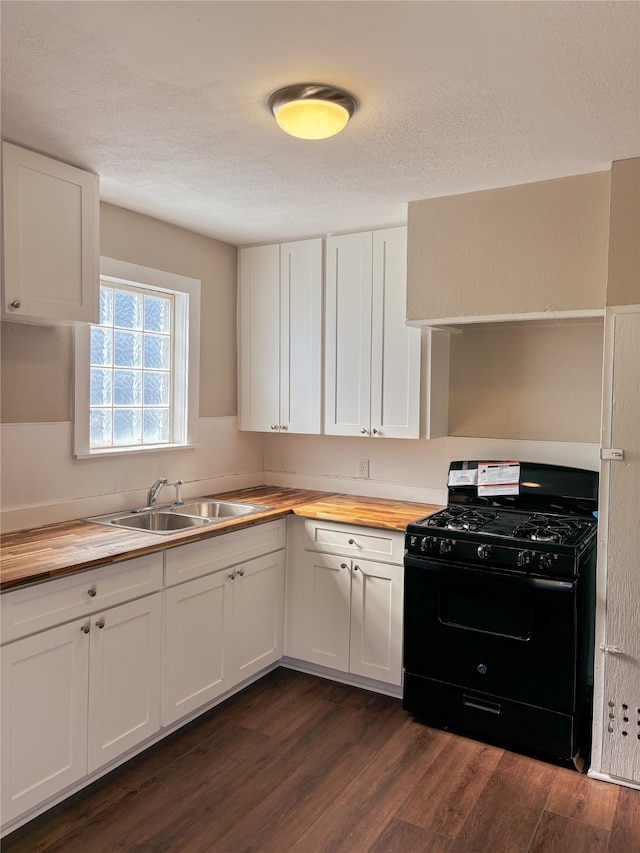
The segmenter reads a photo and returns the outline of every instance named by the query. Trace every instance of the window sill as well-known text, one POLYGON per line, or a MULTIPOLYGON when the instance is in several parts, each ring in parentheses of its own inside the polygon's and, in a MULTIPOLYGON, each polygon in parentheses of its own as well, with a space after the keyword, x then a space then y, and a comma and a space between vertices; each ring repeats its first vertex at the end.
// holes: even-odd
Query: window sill
POLYGON ((75 453, 75 458, 80 459, 88 459, 100 457, 118 456, 153 452, 196 449, 200 446, 197 442, 187 444, 166 444, 149 446, 137 447, 107 448, 75 453))

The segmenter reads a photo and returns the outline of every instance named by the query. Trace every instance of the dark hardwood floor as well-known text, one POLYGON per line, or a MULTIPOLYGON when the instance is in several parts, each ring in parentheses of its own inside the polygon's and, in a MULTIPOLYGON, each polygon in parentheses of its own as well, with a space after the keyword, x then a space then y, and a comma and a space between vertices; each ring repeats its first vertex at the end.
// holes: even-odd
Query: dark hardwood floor
POLYGON ((91 787, 2 840, 5 853, 112 853, 119 850, 137 853, 318 853, 338 850, 347 853, 481 853, 637 853, 640 849, 640 791, 591 780, 584 775, 424 726, 402 711, 400 701, 286 670, 280 669, 91 787))

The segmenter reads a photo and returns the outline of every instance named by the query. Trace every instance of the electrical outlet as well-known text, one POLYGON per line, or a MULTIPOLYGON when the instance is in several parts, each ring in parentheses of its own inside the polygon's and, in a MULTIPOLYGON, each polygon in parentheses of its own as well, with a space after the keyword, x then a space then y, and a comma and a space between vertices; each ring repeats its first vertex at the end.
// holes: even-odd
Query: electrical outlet
POLYGON ((369 478, 369 459, 365 458, 361 458, 359 461, 359 478, 369 478))

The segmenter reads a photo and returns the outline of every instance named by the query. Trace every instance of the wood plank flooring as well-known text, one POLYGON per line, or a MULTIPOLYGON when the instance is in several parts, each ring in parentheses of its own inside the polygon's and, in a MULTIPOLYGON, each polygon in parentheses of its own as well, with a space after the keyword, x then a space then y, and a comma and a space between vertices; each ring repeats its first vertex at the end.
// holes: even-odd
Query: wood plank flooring
POLYGON ((400 701, 281 668, 109 776, 2 840, 3 853, 258 853, 536 853, 633 853, 640 850, 640 791, 592 780, 583 775, 419 724, 401 709, 400 701))

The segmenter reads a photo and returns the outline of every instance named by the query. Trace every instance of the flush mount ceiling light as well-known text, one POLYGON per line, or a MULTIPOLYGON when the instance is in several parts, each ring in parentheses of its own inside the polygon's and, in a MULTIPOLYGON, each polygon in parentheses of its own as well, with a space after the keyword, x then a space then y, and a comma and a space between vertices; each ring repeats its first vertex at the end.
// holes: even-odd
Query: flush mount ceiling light
POLYGON ((295 84, 273 92, 269 97, 268 105, 281 129, 295 137, 305 139, 321 139, 330 137, 341 131, 355 112, 357 102, 354 96, 344 90, 322 84, 295 84))

